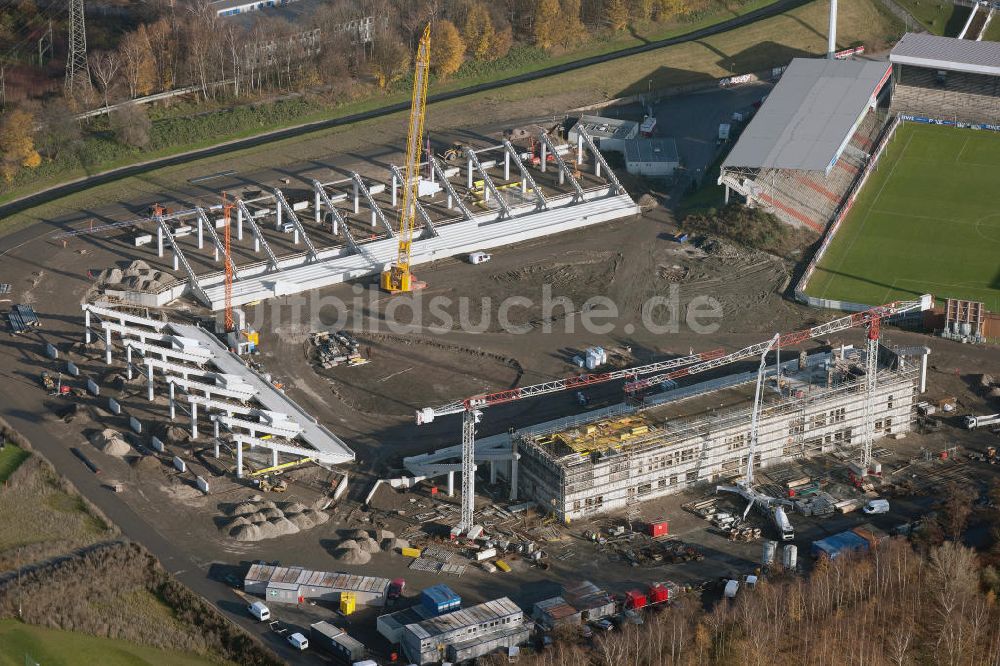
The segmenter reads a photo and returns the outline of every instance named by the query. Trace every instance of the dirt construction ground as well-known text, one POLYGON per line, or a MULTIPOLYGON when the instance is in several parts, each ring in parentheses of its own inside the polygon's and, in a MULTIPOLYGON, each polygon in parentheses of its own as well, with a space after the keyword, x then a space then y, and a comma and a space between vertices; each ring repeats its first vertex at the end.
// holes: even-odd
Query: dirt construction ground
MULTIPOLYGON (((344 470, 350 479, 346 496, 334 504, 327 497, 341 476, 312 466, 287 473, 288 493, 264 493, 231 477, 232 457, 215 458, 204 437, 192 445, 182 429, 166 430, 165 398, 147 402, 143 383, 124 377, 120 358, 109 372, 98 345, 84 349, 80 303, 92 285, 90 276, 131 259, 120 244, 74 240, 65 245, 41 233, 21 238, 0 258, 0 281, 12 284, 11 302, 34 304, 43 326, 0 343, 0 375, 4 377, 1 414, 132 537, 147 544, 181 579, 239 619, 243 604, 233 593, 205 585, 257 558, 324 570, 345 570, 392 577, 405 574, 413 590, 446 581, 471 602, 506 594, 525 605, 558 592, 559 583, 588 576, 618 592, 648 581, 670 579, 689 584, 753 570, 761 544, 732 544, 680 507, 709 488, 647 505, 644 518, 668 517, 675 535, 705 553, 704 561, 635 567, 612 548, 600 549, 580 539, 585 524, 554 532, 539 516, 495 519, 547 543, 552 567, 546 571, 515 560, 512 574, 492 575, 470 566, 460 579, 404 569, 409 560, 380 550, 363 566, 347 564, 335 555, 350 530, 388 528, 398 535, 421 532, 417 515, 437 513, 444 528, 454 516, 454 501, 423 487, 408 493, 380 492, 371 511, 361 505, 376 478, 399 473, 401 457, 457 443, 461 426, 455 416, 419 428, 413 424, 413 411, 479 393, 573 375, 572 357, 590 345, 604 345, 617 365, 636 364, 696 350, 733 349, 835 317, 799 306, 784 296, 795 267, 784 260, 715 239, 683 244, 675 243, 670 191, 643 197, 643 215, 495 251, 491 263, 473 266, 455 257, 419 268, 418 277, 429 285, 413 296, 388 297, 366 282, 322 290, 303 300, 280 299, 247 308, 248 321, 261 332, 260 364, 297 401, 357 452, 357 462, 344 470), (44 355, 47 342, 101 383, 102 398, 65 399, 45 395, 37 380, 40 370, 55 371, 57 364, 44 355), (352 329, 369 364, 320 370, 311 360, 309 331, 352 329), (124 433, 129 426, 106 408, 109 395, 165 439, 167 454, 154 455, 146 437, 121 436, 128 444, 124 452, 95 436, 107 428, 124 433), (241 504, 288 532, 258 541, 237 541, 233 535, 241 504), (204 495, 170 465, 170 455, 178 455, 212 483, 212 494, 204 495), (102 470, 96 477, 68 449, 76 446, 102 470), (304 513, 314 518, 293 532, 282 521, 304 513), (124 482, 125 492, 116 494, 104 487, 110 479, 124 482)), ((1000 357, 994 348, 980 348, 890 329, 884 332, 887 343, 931 346, 931 393, 957 396, 963 412, 996 411, 996 403, 972 390, 980 373, 1000 374, 1000 357)), ((568 393, 487 410, 478 435, 487 435, 585 410, 568 393)), ((996 438, 989 433, 968 434, 949 422, 941 431, 886 445, 900 467, 921 450, 938 451, 956 443, 980 448, 996 438)), ((805 521, 799 543, 859 521, 842 517, 828 523, 805 521)), ((591 388, 589 409, 622 401, 620 383, 591 388)), ((507 495, 504 486, 481 485, 480 509, 486 514, 507 495)), ((329 618, 329 610, 303 608, 278 612, 303 627, 311 617, 329 618)), ((926 508, 927 499, 901 502, 898 511, 882 521, 903 520, 926 508)), ((350 621, 364 641, 371 637, 369 610, 350 621)), ((854 331, 817 344, 860 343, 863 333, 854 331)), ((170 312, 172 318, 198 316, 196 310, 170 312)), ((627 185, 637 199, 644 191, 630 180, 627 185)))

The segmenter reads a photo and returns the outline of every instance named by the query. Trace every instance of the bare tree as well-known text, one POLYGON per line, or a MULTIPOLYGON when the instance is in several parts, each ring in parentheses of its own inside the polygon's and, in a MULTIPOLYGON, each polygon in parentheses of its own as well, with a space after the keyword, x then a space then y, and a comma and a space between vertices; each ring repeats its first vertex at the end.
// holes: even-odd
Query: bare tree
POLYGON ((91 54, 88 59, 91 73, 96 80, 103 96, 105 109, 109 108, 109 96, 120 67, 120 61, 116 53, 108 51, 98 51, 91 54))

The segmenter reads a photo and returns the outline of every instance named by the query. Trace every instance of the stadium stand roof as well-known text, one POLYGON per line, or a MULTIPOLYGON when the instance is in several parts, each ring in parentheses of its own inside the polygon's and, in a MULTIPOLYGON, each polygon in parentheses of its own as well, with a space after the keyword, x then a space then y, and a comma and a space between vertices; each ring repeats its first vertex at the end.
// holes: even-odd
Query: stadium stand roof
POLYGON ((978 41, 926 34, 906 33, 890 53, 890 62, 894 64, 908 65, 935 69, 996 76, 1000 76, 1000 42, 978 41))
POLYGON ((825 171, 834 163, 870 100, 888 77, 890 67, 886 62, 853 61, 795 58, 790 65, 724 161, 722 167, 769 168, 816 171, 825 171))

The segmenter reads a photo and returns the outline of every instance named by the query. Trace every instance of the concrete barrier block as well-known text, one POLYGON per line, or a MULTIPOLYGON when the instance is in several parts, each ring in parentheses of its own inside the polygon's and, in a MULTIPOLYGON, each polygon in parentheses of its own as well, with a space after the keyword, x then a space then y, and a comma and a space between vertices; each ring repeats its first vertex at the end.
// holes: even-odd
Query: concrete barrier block
POLYGON ((158 438, 152 435, 151 440, 151 444, 152 448, 158 452, 164 452, 164 445, 162 441, 158 438))
POLYGON ((199 490, 207 494, 210 492, 208 482, 204 478, 200 476, 196 476, 196 484, 199 490))
POLYGON ((108 398, 108 405, 109 409, 112 413, 117 415, 121 413, 121 408, 120 403, 113 398, 108 398))
POLYGON ((99 387, 93 379, 87 378, 87 389, 92 395, 96 396, 100 396, 100 391, 99 387))
POLYGON ((59 354, 57 348, 53 345, 51 343, 47 343, 45 348, 46 354, 49 358, 54 359, 58 359, 59 354))
POLYGON ((186 472, 186 465, 184 461, 180 458, 176 456, 173 459, 173 464, 176 469, 181 472, 186 472))
POLYGON ((130 417, 129 420, 130 426, 135 433, 140 434, 142 433, 142 423, 138 419, 134 417, 130 417))
POLYGON ((79 376, 80 373, 78 367, 73 363, 67 360, 66 366, 66 370, 67 374, 74 376, 79 376))

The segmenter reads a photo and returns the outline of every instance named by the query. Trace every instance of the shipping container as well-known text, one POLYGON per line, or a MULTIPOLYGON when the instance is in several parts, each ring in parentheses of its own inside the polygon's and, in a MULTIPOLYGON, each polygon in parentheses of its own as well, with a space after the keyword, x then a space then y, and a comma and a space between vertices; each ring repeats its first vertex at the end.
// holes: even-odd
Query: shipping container
POLYGON ((440 584, 424 589, 420 595, 420 602, 424 609, 433 616, 439 615, 457 610, 461 607, 461 597, 452 590, 446 585, 440 584))
POLYGON ((496 556, 497 552, 496 548, 486 548, 475 553, 475 559, 478 561, 483 561, 491 558, 496 556))
POLYGON ((646 595, 641 590, 631 590, 626 593, 625 598, 625 603, 624 607, 627 609, 640 609, 646 606, 648 602, 646 595))
POLYGON ((661 583, 655 583, 649 587, 648 595, 649 603, 652 604, 659 604, 667 602, 669 599, 669 589, 661 583))
POLYGON ((421 551, 419 548, 405 547, 400 550, 402 555, 406 557, 419 558, 421 555, 421 551))
POLYGON ((352 664, 366 656, 366 649, 364 645, 350 636, 341 629, 325 621, 321 621, 310 625, 310 631, 309 642, 313 648, 334 656, 339 663, 352 664))
POLYGON ((659 521, 648 523, 648 534, 652 537, 659 537, 668 535, 669 531, 668 525, 668 521, 664 520, 659 521))

